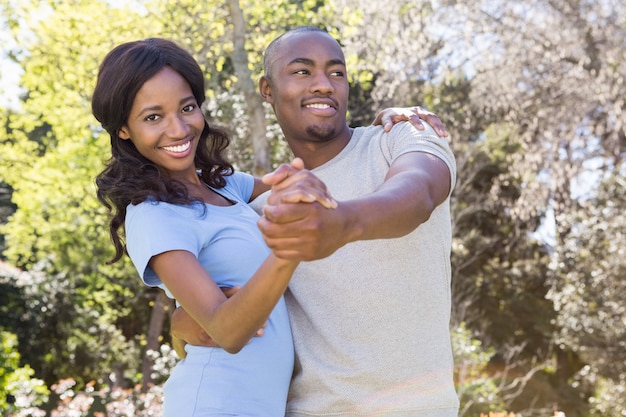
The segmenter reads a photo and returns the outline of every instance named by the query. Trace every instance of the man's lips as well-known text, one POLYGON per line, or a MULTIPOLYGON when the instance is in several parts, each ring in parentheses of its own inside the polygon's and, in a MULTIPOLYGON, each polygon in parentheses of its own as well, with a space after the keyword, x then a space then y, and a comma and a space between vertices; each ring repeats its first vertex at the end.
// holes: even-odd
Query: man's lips
POLYGON ((329 107, 337 109, 338 107, 337 103, 331 98, 320 98, 316 98, 308 99, 303 101, 303 107, 310 108, 314 108, 325 109, 329 107))
POLYGON ((324 116, 328 116, 336 114, 338 107, 334 101, 329 99, 319 99, 315 100, 311 100, 303 102, 303 108, 310 110, 315 114, 324 116))
POLYGON ((306 108, 310 108, 323 109, 331 108, 332 106, 329 105, 324 103, 315 103, 311 104, 305 105, 306 108))

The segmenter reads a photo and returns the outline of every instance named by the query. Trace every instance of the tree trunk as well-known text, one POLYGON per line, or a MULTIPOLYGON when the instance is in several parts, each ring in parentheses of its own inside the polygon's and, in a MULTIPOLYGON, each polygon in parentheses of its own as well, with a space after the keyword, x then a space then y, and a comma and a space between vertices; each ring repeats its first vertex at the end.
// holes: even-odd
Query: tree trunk
POLYGON ((252 74, 249 68, 248 56, 245 48, 246 30, 246 26, 242 11, 238 0, 229 0, 228 4, 233 25, 233 63, 238 84, 245 98, 249 117, 249 124, 248 129, 249 135, 254 151, 253 170, 253 174, 257 176, 263 175, 271 170, 271 164, 269 152, 269 144, 266 135, 267 123, 265 117, 265 112, 262 99, 257 90, 257 86, 252 78, 252 74))
MULTIPOLYGON (((147 336, 146 353, 148 350, 159 351, 160 347, 160 343, 159 338, 162 332, 164 323, 167 313, 167 308, 169 304, 169 300, 163 291, 158 291, 153 304, 147 336)), ((149 388, 153 383, 152 376, 153 361, 148 355, 144 354, 142 364, 142 392, 147 392, 149 388)))

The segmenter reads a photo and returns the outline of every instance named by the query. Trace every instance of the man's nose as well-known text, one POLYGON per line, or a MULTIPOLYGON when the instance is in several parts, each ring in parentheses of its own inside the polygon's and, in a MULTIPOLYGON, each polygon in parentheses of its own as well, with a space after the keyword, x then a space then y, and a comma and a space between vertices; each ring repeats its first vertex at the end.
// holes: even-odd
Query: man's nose
POLYGON ((327 94, 334 92, 334 87, 330 79, 327 74, 322 73, 314 76, 312 81, 311 88, 315 92, 327 94))

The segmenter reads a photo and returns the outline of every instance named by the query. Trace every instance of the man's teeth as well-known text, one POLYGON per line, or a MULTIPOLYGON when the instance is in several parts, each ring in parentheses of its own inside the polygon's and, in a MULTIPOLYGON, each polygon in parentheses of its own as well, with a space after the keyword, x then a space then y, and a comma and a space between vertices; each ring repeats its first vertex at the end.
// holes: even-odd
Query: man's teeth
POLYGON ((324 109, 331 107, 327 104, 323 104, 319 103, 321 104, 310 104, 305 107, 311 108, 324 109))
POLYGON ((188 141, 183 144, 174 146, 166 146, 161 149, 163 149, 167 151, 178 153, 186 151, 190 146, 192 141, 188 141))

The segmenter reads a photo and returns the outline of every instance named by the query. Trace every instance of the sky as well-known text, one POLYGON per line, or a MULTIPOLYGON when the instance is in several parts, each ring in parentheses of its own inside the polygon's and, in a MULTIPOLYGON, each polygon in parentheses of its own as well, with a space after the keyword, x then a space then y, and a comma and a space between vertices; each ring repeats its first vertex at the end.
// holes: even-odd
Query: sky
POLYGON ((0 108, 15 107, 19 105, 19 99, 17 98, 19 93, 19 81, 22 70, 20 66, 6 57, 7 51, 14 47, 14 43, 9 34, 4 21, 0 21, 0 108))
POLYGON ((18 96, 20 91, 19 88, 19 77, 21 73, 21 69, 18 65, 4 57, 0 61, 0 108, 16 108, 19 104, 18 96))

